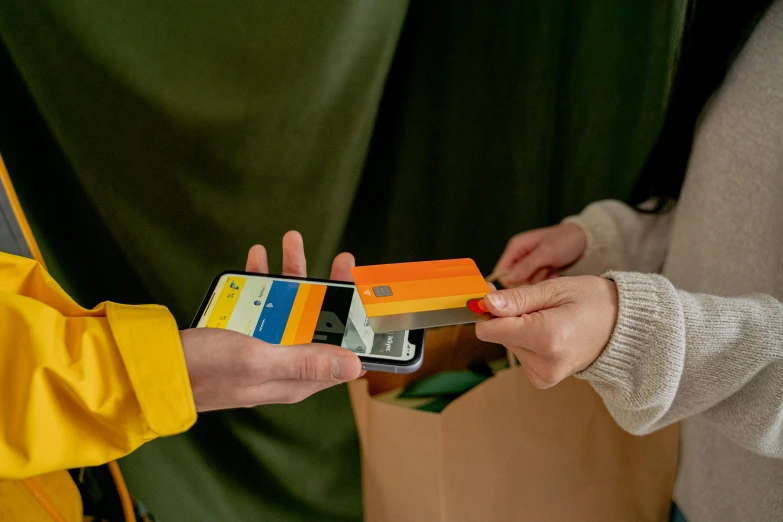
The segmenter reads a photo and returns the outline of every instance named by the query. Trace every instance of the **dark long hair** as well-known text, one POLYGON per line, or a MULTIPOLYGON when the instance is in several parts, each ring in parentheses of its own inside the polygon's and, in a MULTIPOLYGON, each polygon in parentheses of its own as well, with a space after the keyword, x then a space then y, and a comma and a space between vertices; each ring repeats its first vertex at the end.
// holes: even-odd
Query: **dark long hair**
POLYGON ((697 120, 708 99, 721 85, 731 65, 773 0, 743 0, 739 2, 726 2, 715 0, 689 0, 679 53, 668 104, 660 134, 643 167, 629 197, 629 203, 641 211, 658 212, 667 208, 679 197, 691 151, 694 132, 697 120), (639 205, 653 198, 657 204, 652 208, 640 209, 639 205))

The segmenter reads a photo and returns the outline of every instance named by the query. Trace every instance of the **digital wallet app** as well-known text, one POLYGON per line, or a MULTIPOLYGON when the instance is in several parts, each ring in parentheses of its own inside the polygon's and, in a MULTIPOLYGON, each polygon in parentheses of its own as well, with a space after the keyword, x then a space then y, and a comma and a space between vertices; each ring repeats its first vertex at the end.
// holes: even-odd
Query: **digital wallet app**
POLYGON ((208 306, 198 323, 198 327, 224 328, 247 334, 271 344, 286 345, 321 343, 345 347, 363 356, 404 361, 412 359, 414 355, 413 346, 408 343, 408 332, 396 332, 388 334, 374 334, 355 286, 329 283, 329 284, 281 279, 266 276, 236 275, 227 274, 220 277, 208 306))

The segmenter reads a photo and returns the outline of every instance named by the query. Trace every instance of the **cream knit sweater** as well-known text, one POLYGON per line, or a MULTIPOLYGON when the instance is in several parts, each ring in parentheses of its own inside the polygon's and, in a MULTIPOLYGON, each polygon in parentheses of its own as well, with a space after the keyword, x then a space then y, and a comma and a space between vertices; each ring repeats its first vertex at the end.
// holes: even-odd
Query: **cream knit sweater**
POLYGON ((689 522, 716 521, 783 521, 783 228, 783 0, 778 0, 765 15, 735 62, 724 83, 703 112, 697 131, 683 191, 675 210, 663 215, 643 215, 616 201, 598 201, 570 220, 583 227, 588 237, 586 253, 568 273, 604 274, 616 282, 619 296, 618 322, 609 344, 599 359, 579 376, 592 383, 621 427, 641 435, 682 420, 681 459, 674 497, 689 522))

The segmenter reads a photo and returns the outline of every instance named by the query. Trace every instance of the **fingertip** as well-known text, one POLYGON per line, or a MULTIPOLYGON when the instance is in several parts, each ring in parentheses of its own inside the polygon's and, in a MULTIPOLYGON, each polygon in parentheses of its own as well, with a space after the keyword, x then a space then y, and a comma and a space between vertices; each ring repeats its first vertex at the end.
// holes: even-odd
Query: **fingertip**
POLYGON ((500 317, 497 317, 484 321, 475 324, 475 335, 478 340, 488 343, 501 344, 502 336, 498 335, 507 330, 508 326, 506 322, 509 319, 500 317))
POLYGON ((268 273, 268 257, 267 252, 264 246, 260 244, 255 244, 248 251, 246 266, 246 272, 263 273, 268 273))
POLYGON ((344 252, 335 257, 332 266, 331 278, 335 280, 346 281, 352 281, 351 269, 356 265, 354 256, 348 252, 344 252))
POLYGON ((260 244, 254 244, 248 251, 248 259, 258 259, 262 257, 262 256, 266 256, 266 250, 264 246, 260 244))
POLYGON ((503 292, 501 291, 494 291, 487 294, 484 298, 484 303, 488 311, 494 315, 498 316, 503 314, 504 311, 507 306, 507 301, 503 292))
POLYGON ((307 277, 307 264, 304 249, 303 239, 301 235, 298 231, 293 230, 286 233, 283 237, 282 245, 283 247, 283 274, 298 277, 307 277))
POLYGON ((303 238, 300 232, 296 230, 290 230, 284 234, 283 239, 283 243, 290 242, 299 243, 303 244, 303 238))
POLYGON ((332 372, 333 377, 340 381, 348 381, 356 379, 363 375, 363 370, 361 362, 356 354, 352 352, 348 352, 334 358, 332 372))
POLYGON ((340 263, 340 264, 349 268, 353 268, 356 264, 355 258, 352 253, 347 252, 343 252, 338 254, 335 259, 335 263, 340 263))
POLYGON ((486 330, 486 326, 485 326, 488 321, 483 321, 485 322, 479 322, 475 324, 475 334, 478 339, 482 341, 487 341, 483 336, 486 330))

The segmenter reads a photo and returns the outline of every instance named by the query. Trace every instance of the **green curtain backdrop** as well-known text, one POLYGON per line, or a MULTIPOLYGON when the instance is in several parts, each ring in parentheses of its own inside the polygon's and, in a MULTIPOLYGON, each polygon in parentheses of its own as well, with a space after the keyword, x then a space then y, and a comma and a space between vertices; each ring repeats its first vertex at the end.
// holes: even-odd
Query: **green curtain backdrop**
POLYGON ((575 2, 558 1, 512 2, 412 2, 403 35, 392 67, 344 245, 366 263, 472 256, 486 273, 490 272, 511 235, 530 228, 553 224, 599 198, 624 198, 656 136, 661 121, 685 6, 684 0, 624 2, 615 0, 575 2))
MULTIPOLYGON (((247 247, 262 241, 279 269, 279 238, 291 227, 304 231, 312 275, 325 276, 332 257, 342 247, 355 252, 361 263, 471 256, 488 271, 512 233, 554 222, 596 198, 624 197, 658 131, 683 18, 684 0, 510 2, 373 0, 270 2, 229 0, 224 2, 6 0, 0 3, 0 35, 5 46, 0 71, 6 90, 0 132, 0 149, 54 275, 87 307, 105 299, 129 302, 155 301, 169 306, 183 326, 188 323, 211 278, 223 269, 242 268, 247 247)), ((152 442, 121 462, 131 489, 163 520, 357 520, 361 518, 359 454, 352 416, 344 388, 335 388, 299 404, 202 415, 190 433, 152 442)))

